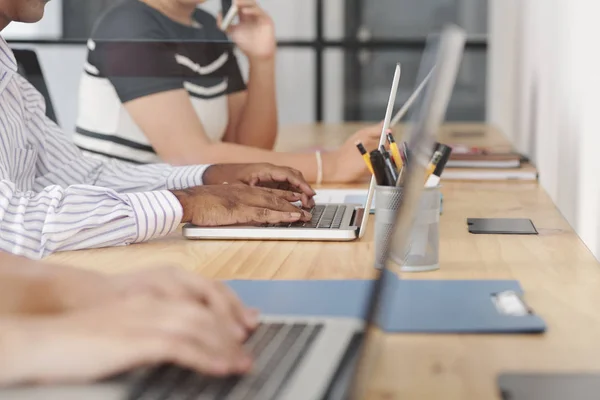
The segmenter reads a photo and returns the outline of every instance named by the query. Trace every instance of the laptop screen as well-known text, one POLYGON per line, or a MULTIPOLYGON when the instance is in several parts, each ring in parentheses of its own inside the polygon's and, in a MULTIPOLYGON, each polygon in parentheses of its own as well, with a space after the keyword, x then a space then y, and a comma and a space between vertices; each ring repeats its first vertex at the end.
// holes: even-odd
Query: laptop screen
POLYGON ((344 398, 361 399, 367 398, 367 388, 382 347, 383 335, 377 324, 383 307, 382 299, 393 298, 386 295, 385 291, 395 289, 391 283, 394 266, 389 257, 391 242, 403 248, 409 245, 411 228, 416 218, 416 212, 424 184, 426 168, 431 158, 434 142, 444 118, 456 78, 464 47, 465 35, 463 30, 454 26, 449 26, 442 31, 441 35, 433 36, 428 40, 422 59, 417 82, 421 82, 434 69, 425 94, 418 99, 412 112, 408 128, 407 140, 410 152, 407 173, 403 188, 403 197, 396 215, 394 226, 395 238, 389 238, 382 248, 387 262, 385 267, 380 273, 374 284, 366 315, 365 335, 360 347, 357 361, 349 385, 350 394, 344 398))

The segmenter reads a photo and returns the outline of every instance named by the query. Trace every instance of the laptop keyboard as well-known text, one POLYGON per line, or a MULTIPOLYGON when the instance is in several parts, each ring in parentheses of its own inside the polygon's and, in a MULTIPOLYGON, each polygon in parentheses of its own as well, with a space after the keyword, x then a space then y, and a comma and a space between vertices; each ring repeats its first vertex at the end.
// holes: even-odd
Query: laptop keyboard
POLYGON ((309 211, 312 215, 311 221, 304 222, 304 221, 288 224, 282 224, 264 225, 268 227, 283 227, 306 228, 331 229, 340 229, 344 214, 347 207, 343 205, 317 205, 309 211))
POLYGON ((260 325, 245 344, 254 358, 254 366, 251 373, 242 377, 214 378, 199 375, 192 371, 172 365, 161 365, 150 370, 132 387, 128 400, 210 400, 224 399, 233 400, 254 399, 267 400, 275 398, 296 368, 303 356, 322 330, 322 324, 292 324, 270 323, 260 325))

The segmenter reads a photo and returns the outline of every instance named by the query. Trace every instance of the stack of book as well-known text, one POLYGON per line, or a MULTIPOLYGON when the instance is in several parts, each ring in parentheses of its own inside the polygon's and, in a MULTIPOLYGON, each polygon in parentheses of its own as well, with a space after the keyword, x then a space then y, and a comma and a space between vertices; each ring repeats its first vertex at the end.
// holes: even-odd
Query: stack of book
POLYGON ((499 152, 484 148, 450 144, 453 150, 451 155, 446 165, 443 176, 443 180, 513 180, 536 181, 538 177, 537 169, 519 154, 508 152, 499 152))

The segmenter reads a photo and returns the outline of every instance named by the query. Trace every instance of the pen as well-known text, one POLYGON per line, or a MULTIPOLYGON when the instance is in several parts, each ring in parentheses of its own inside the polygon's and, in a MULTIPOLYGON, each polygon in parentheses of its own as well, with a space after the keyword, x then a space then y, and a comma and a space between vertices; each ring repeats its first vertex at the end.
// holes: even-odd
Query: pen
POLYGON ((379 186, 390 186, 386 172, 387 169, 385 163, 383 156, 379 150, 375 150, 370 153, 370 161, 373 168, 376 181, 379 186))
POLYGON ((398 174, 396 168, 396 167, 391 158, 390 155, 383 146, 381 146, 380 151, 383 156, 385 163, 386 167, 386 171, 388 171, 389 172, 388 177, 388 181, 391 182, 390 185, 396 182, 398 178, 398 174))
POLYGON ((372 174, 374 174, 373 168, 371 163, 369 154, 368 153, 364 146, 361 142, 357 142, 356 145, 367 167, 371 173, 372 174))
POLYGON ((390 145, 390 149, 391 149, 394 161, 395 161, 398 168, 402 168, 403 164, 399 149, 397 144, 392 134, 388 132, 387 137, 388 141, 390 145))
POLYGON ((404 165, 408 165, 408 144, 405 142, 404 141, 400 150, 401 152, 401 158, 404 165))
POLYGON ((434 172, 437 166, 441 160, 443 156, 442 152, 438 150, 438 151, 435 152, 429 165, 427 168, 426 177, 425 181, 427 182, 434 172))
POLYGON ((398 169, 397 165, 393 157, 387 149, 382 145, 380 147, 380 151, 386 160, 387 159, 389 158, 390 162, 392 165, 396 175, 397 175, 398 169))

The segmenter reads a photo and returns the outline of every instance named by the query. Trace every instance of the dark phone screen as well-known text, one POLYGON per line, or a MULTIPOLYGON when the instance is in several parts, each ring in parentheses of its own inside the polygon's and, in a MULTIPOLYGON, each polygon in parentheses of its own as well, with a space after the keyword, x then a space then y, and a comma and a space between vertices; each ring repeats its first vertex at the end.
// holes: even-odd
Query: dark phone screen
POLYGON ((222 13, 223 19, 231 7, 232 5, 232 0, 221 0, 222 6, 222 13))

